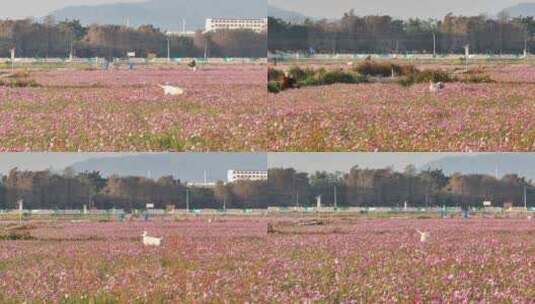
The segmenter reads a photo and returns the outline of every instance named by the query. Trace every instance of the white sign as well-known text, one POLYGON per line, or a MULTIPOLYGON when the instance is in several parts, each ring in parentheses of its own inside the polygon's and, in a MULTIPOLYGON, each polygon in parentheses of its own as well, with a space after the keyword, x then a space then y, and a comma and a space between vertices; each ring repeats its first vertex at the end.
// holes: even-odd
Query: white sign
POLYGON ((18 208, 21 213, 23 210, 23 201, 22 199, 18 201, 18 208))
POLYGON ((149 209, 153 209, 154 208, 154 204, 150 203, 148 203, 147 205, 146 203, 146 208, 149 209))
POLYGON ((483 204, 483 206, 488 207, 492 206, 492 202, 490 201, 484 201, 483 204))
POLYGON ((12 48, 11 51, 11 60, 14 61, 15 59, 15 48, 12 48))
POLYGON ((135 57, 136 55, 136 53, 134 52, 128 52, 127 55, 129 57, 135 57))

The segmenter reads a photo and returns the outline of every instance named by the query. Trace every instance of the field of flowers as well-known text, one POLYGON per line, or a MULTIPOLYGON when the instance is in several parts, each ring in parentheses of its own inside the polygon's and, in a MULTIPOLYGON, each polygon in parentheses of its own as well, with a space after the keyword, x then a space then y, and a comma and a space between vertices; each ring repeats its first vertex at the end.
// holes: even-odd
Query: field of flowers
POLYGON ((35 82, 37 86, 18 87, 0 86, 0 151, 160 151, 164 150, 183 151, 230 150, 234 151, 263 149, 266 144, 262 142, 269 118, 266 112, 266 66, 249 64, 239 65, 214 65, 202 66, 199 71, 193 72, 184 67, 139 67, 132 71, 112 69, 108 71, 73 69, 50 69, 30 71, 24 78, 35 82), (164 96, 163 91, 158 85, 167 83, 186 89, 183 96, 164 96))
MULTIPOLYGON (((297 90, 288 90, 278 94, 269 94, 270 111, 269 140, 269 150, 276 151, 531 151, 535 150, 535 122, 532 118, 535 114, 535 64, 501 64, 481 63, 469 67, 481 71, 492 78, 496 83, 448 83, 442 92, 436 95, 429 92, 429 84, 421 84, 405 87, 395 83, 343 84, 302 88, 297 90)), ((465 66, 452 64, 418 64, 419 69, 463 70, 465 66)), ((328 68, 337 67, 329 64, 328 68)))
POLYGON ((267 303, 476 303, 531 303, 535 297, 535 222, 525 218, 419 219, 351 217, 323 218, 323 225, 313 226, 293 225, 300 219, 280 216, 264 217, 220 217, 210 220, 202 217, 130 222, 74 222, 62 221, 25 223, 34 240, 0 240, 0 302, 44 301, 70 303, 158 302, 183 303, 267 303), (143 229, 152 235, 163 236, 163 246, 150 248, 142 246, 140 238, 143 229), (428 241, 421 243, 416 229, 431 232, 428 241), (267 233, 268 222, 278 229, 274 233, 267 233))

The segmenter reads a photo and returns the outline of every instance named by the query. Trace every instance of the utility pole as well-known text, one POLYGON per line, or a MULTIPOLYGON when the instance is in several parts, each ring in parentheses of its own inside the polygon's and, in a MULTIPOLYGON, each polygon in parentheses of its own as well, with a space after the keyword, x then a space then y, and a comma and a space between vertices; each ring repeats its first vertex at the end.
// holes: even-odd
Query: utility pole
POLYGON ((189 189, 187 188, 187 184, 186 186, 186 210, 189 214, 189 189))
POLYGON ((525 37, 524 40, 524 58, 527 59, 528 57, 528 50, 527 41, 527 37, 525 37))
POLYGON ((437 33, 433 32, 433 58, 436 58, 436 34, 437 33))
POLYGON ((470 46, 468 43, 465 47, 465 72, 468 72, 468 62, 470 54, 470 46))
POLYGON ((70 41, 70 45, 69 60, 72 61, 73 59, 73 34, 71 33, 70 41))
POLYGON ((168 32, 167 39, 167 61, 169 62, 171 61, 170 52, 170 39, 169 34, 168 32))
POLYGON ((11 55, 10 53, 11 57, 11 72, 15 71, 14 70, 14 68, 16 53, 16 48, 14 47, 10 49, 11 55))
POLYGON ((23 211, 23 199, 21 199, 18 201, 19 217, 19 225, 22 225, 23 211))
POLYGON ((524 207, 527 211, 528 208, 527 205, 527 189, 526 185, 524 185, 523 198, 524 203, 524 207))
POLYGON ((334 207, 336 211, 337 208, 337 189, 335 184, 334 186, 334 207))

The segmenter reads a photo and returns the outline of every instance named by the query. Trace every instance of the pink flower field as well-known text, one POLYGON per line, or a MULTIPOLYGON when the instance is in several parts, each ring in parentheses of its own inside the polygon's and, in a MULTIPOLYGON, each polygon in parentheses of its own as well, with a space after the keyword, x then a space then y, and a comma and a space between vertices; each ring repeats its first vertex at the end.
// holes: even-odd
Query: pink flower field
POLYGON ((0 151, 158 151, 255 150, 265 148, 265 126, 269 120, 266 109, 266 67, 261 65, 246 64, 242 65, 211 65, 202 67, 199 71, 193 72, 184 67, 160 68, 140 67, 132 71, 122 70, 96 71, 76 69, 63 69, 30 71, 28 78, 37 82, 39 87, 13 87, 0 86, 0 151), (184 88, 185 94, 181 96, 164 96, 163 91, 158 85, 167 83, 184 88))
POLYGON ((519 303, 532 303, 535 298, 535 223, 524 218, 420 219, 374 219, 361 216, 324 218, 324 225, 316 226, 293 225, 299 218, 277 216, 263 217, 232 217, 220 216, 210 222, 204 217, 125 222, 102 222, 34 221, 25 225, 35 240, 0 241, 0 301, 24 302, 107 303, 123 302, 218 303, 519 303), (144 247, 141 242, 142 230, 163 238, 162 247, 144 247), (416 229, 430 232, 430 238, 422 243, 416 229), (275 233, 267 233, 267 223, 273 223, 279 230, 275 233))
MULTIPOLYGON (((427 84, 415 85, 407 88, 395 83, 337 84, 329 86, 307 87, 296 90, 288 90, 278 94, 269 94, 270 111, 269 138, 269 150, 274 151, 471 151, 535 151, 535 66, 527 64, 483 65, 479 66, 497 83, 480 84, 448 83, 443 91, 436 95, 429 92, 427 84)), ((427 68, 438 68, 427 64, 427 68)), ((453 70, 456 66, 445 67, 453 70)))

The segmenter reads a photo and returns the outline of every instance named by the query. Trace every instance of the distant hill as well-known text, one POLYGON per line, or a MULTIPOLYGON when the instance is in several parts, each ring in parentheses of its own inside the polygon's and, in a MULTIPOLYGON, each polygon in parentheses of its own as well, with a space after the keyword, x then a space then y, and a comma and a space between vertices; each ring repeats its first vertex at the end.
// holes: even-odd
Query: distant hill
POLYGON ((307 17, 307 16, 304 15, 300 13, 292 11, 279 8, 274 6, 268 5, 267 11, 269 17, 272 17, 284 20, 284 21, 294 23, 303 23, 307 17))
POLYGON ((149 154, 151 153, 128 156, 94 158, 75 163, 71 167, 78 172, 89 171, 100 171, 103 175, 108 176, 115 174, 126 176, 143 176, 147 177, 150 173, 151 178, 173 175, 183 181, 196 182, 202 182, 204 179, 204 170, 207 170, 207 181, 226 181, 227 177, 227 170, 232 169, 241 169, 266 170, 267 166, 267 155, 264 153, 212 153, 208 154, 202 153, 161 153, 149 154))
POLYGON ((504 153, 494 154, 465 155, 445 157, 428 163, 419 169, 434 168, 441 169, 447 174, 451 174, 456 172, 468 174, 482 174, 495 175, 497 169, 499 177, 511 173, 515 173, 526 178, 535 180, 535 153, 504 153))
POLYGON ((502 11, 505 12, 510 16, 512 17, 525 16, 535 16, 535 3, 519 3, 519 4, 507 8, 502 11))
POLYGON ((123 25, 127 23, 136 27, 143 24, 152 24, 162 29, 177 30, 182 30, 182 20, 186 20, 186 30, 193 30, 204 29, 206 19, 213 17, 243 17, 252 18, 265 17, 267 13, 266 0, 197 0, 193 1, 185 0, 149 0, 145 2, 133 3, 120 3, 89 6, 69 6, 65 8, 49 13, 58 20, 73 19, 78 19, 85 25, 94 23, 103 24, 112 24, 123 25))

